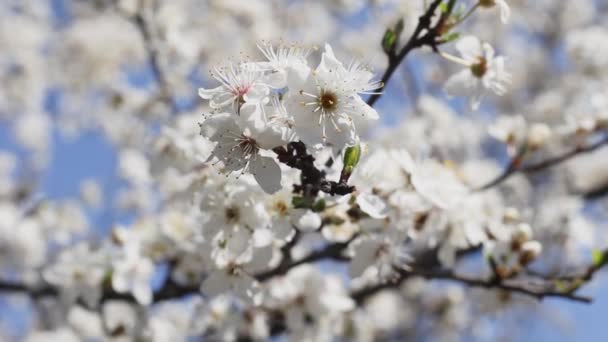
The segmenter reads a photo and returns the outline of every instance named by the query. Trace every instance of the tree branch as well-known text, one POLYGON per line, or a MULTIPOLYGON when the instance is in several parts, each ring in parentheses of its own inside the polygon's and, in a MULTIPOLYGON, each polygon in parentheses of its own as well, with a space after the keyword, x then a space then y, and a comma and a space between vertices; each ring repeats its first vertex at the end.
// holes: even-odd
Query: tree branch
POLYGON ((608 144, 608 137, 604 137, 604 138, 595 143, 585 146, 580 146, 561 155, 558 155, 536 163, 527 165, 523 163, 524 154, 519 154, 513 158, 503 172, 494 179, 482 186, 475 189, 475 191, 482 191, 493 187, 501 183, 517 173, 535 173, 549 168, 569 160, 583 154, 589 153, 598 149, 608 144))
POLYGON ((150 68, 159 89, 161 100, 167 102, 170 106, 173 115, 179 112, 178 106, 172 94, 170 85, 160 65, 159 58, 159 51, 153 40, 152 33, 150 28, 140 11, 138 11, 133 17, 133 21, 141 35, 148 57, 150 68))
POLYGON ((301 170, 300 181, 301 185, 294 185, 294 193, 301 194, 307 207, 311 207, 319 192, 321 191, 333 195, 345 195, 354 191, 356 187, 348 185, 346 181, 342 180, 338 182, 332 181, 328 181, 325 177, 325 172, 320 170, 314 165, 315 159, 312 155, 307 152, 305 143, 299 141, 295 142, 291 142, 285 147, 278 147, 273 150, 276 154, 279 161, 292 168, 301 170))
POLYGON ((473 287, 504 290, 509 292, 527 295, 535 298, 541 300, 547 297, 556 297, 584 303, 591 303, 592 299, 588 297, 577 295, 570 291, 558 291, 554 289, 552 285, 545 283, 541 285, 531 283, 520 280, 497 280, 494 278, 485 279, 456 274, 454 271, 441 269, 437 270, 425 270, 421 269, 407 270, 397 269, 398 277, 393 281, 372 286, 353 292, 352 297, 359 303, 382 290, 397 287, 408 278, 414 276, 418 276, 430 280, 449 280, 473 287))
POLYGON ((286 274, 290 270, 297 266, 307 263, 310 263, 325 259, 344 260, 343 253, 353 239, 343 243, 333 243, 328 245, 324 248, 312 252, 305 257, 294 261, 284 258, 282 263, 274 269, 254 275, 257 280, 262 281, 269 279, 275 276, 286 274))
MULTIPOLYGON (((409 53, 415 49, 426 45, 436 50, 438 43, 438 28, 447 17, 443 16, 433 29, 431 28, 432 20, 438 7, 442 2, 442 0, 434 0, 424 14, 420 17, 417 25, 413 33, 407 42, 399 52, 400 53, 391 52, 387 52, 387 55, 389 64, 381 79, 382 88, 380 90, 384 89, 395 71, 409 53), (427 30, 425 35, 420 36, 423 31, 427 30)), ((373 106, 384 93, 380 92, 372 95, 367 101, 367 105, 373 106)), ((449 8, 448 12, 451 12, 451 8, 449 8)))

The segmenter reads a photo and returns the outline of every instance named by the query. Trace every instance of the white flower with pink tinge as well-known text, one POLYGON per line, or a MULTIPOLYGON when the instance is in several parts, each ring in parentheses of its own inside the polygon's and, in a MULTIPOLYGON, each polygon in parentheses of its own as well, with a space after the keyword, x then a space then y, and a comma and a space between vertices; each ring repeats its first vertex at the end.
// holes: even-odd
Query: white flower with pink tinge
POLYGON ((250 64, 243 63, 239 65, 230 64, 221 68, 216 68, 211 76, 222 84, 215 88, 199 88, 199 96, 204 99, 209 101, 209 106, 214 109, 222 109, 231 105, 233 112, 239 114, 241 106, 245 103, 257 103, 269 95, 269 88, 263 81, 263 72, 257 68, 250 64))
POLYGON ((216 160, 222 163, 224 172, 229 173, 236 171, 253 174, 256 180, 265 192, 274 193, 281 189, 281 170, 278 164, 273 158, 261 155, 260 151, 264 149, 269 150, 283 144, 281 130, 276 130, 271 126, 263 126, 258 128, 244 124, 244 129, 237 124, 236 118, 242 118, 228 113, 220 113, 206 119, 201 125, 201 134, 216 144, 208 160, 216 160))

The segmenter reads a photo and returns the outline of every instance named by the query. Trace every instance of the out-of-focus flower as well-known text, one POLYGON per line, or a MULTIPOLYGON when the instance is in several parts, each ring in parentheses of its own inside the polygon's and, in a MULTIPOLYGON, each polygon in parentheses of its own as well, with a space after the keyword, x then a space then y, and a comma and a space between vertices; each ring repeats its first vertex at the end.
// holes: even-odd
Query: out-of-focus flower
POLYGON ((131 292, 138 302, 143 305, 149 305, 152 301, 152 295, 151 282, 155 268, 153 262, 149 259, 141 254, 141 246, 139 241, 135 238, 123 241, 122 251, 112 263, 112 286, 115 291, 123 293, 131 292))
POLYGON ((509 20, 511 13, 511 12, 510 8, 506 0, 479 0, 478 3, 481 7, 488 8, 498 7, 500 13, 500 17, 503 24, 506 24, 509 20))
POLYGON ((495 52, 491 45, 487 43, 483 43, 477 38, 473 36, 465 36, 456 43, 456 48, 459 52, 462 58, 453 57, 452 55, 443 54, 449 59, 467 67, 467 68, 450 77, 445 84, 445 88, 448 94, 454 96, 466 96, 470 98, 470 102, 473 109, 477 109, 486 93, 489 90, 500 96, 504 95, 507 91, 507 87, 511 82, 511 75, 505 70, 505 60, 503 56, 496 57, 495 52))

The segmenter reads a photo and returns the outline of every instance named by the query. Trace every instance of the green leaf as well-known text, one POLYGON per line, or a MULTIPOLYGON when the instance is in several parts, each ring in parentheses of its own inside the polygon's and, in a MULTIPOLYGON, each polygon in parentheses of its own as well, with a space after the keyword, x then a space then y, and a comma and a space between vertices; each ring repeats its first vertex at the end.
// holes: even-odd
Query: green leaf
POLYGON ((439 6, 439 8, 442 14, 443 13, 448 13, 449 9, 448 4, 444 2, 442 2, 439 6))

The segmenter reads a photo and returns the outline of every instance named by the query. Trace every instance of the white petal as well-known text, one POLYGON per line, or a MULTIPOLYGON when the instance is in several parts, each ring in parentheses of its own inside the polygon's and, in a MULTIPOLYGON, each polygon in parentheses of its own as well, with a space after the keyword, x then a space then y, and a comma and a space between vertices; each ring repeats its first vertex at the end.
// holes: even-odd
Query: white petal
POLYGON ((307 210, 296 220, 296 225, 298 229, 305 232, 309 232, 317 230, 321 226, 322 220, 319 214, 315 213, 311 210, 307 210))
POLYGON ((255 135, 254 137, 257 143, 260 148, 269 150, 274 148, 278 146, 282 146, 288 142, 285 138, 283 132, 280 127, 270 125, 266 125, 263 130, 254 133, 255 135))
POLYGON ((478 79, 473 75, 469 69, 465 69, 451 76, 445 83, 444 88, 448 95, 453 96, 473 96, 476 88, 476 84, 480 83, 478 79))
POLYGON ((238 120, 240 127, 245 128, 249 128, 254 131, 260 131, 264 130, 267 124, 267 119, 265 113, 261 104, 257 103, 247 102, 241 106, 239 113, 238 120))
POLYGON ((505 0, 497 0, 497 4, 499 7, 501 20, 503 24, 507 24, 509 20, 511 13, 510 7, 509 6, 506 2, 505 0))
POLYGON ((134 286, 132 290, 134 296, 139 304, 143 305, 147 305, 151 304, 153 295, 149 284, 145 282, 139 282, 134 285, 134 286))
POLYGON ((342 117, 336 120, 336 124, 337 128, 328 120, 325 121, 326 131, 327 137, 326 142, 331 145, 335 153, 347 146, 352 146, 358 143, 358 137, 356 133, 354 125, 346 118, 342 117))
POLYGON ((284 70, 278 70, 276 71, 271 73, 264 77, 264 78, 263 82, 267 84, 271 87, 277 89, 281 89, 287 86, 287 81, 288 73, 284 70))
POLYGON ((256 85, 252 86, 246 94, 244 94, 243 98, 246 102, 257 103, 262 102, 264 98, 268 96, 269 92, 269 88, 266 85, 262 84, 254 84, 256 85))
POLYGON ((357 110, 357 114, 359 114, 362 119, 367 120, 378 120, 379 116, 376 110, 363 101, 360 97, 356 96, 353 100, 353 106, 356 106, 357 110))
POLYGON ((456 48, 464 59, 469 62, 475 62, 479 57, 483 56, 482 44, 478 38, 474 36, 465 36, 459 40, 456 44, 456 48))
POLYGON ((211 298, 226 292, 229 290, 230 284, 229 278, 224 271, 216 270, 209 274, 202 284, 201 291, 210 298, 211 298))
POLYGON ((381 218, 385 218, 387 214, 387 206, 385 202, 379 197, 370 193, 363 193, 357 196, 356 201, 362 211, 366 213, 373 218, 379 219, 381 218))
POLYGON ((322 56, 321 61, 318 67, 318 71, 325 71, 329 72, 331 69, 334 73, 339 70, 344 72, 344 67, 340 61, 338 61, 333 52, 333 50, 329 44, 325 44, 325 51, 322 56))
POLYGON ((198 93, 201 98, 208 100, 215 96, 219 93, 223 92, 223 86, 218 86, 218 87, 210 89, 203 88, 199 88, 198 93))
POLYGON ((273 194, 281 189, 281 177, 282 175, 280 167, 275 160, 269 157, 258 156, 252 163, 251 170, 256 180, 260 186, 266 193, 273 194))
POLYGON ((269 229, 265 228, 259 228, 254 230, 253 235, 253 243, 255 248, 259 248, 267 246, 271 244, 273 239, 273 235, 271 231, 269 229))
POLYGON ((129 289, 129 282, 124 275, 114 273, 112 276, 112 288, 116 291, 122 293, 127 292, 129 289))

